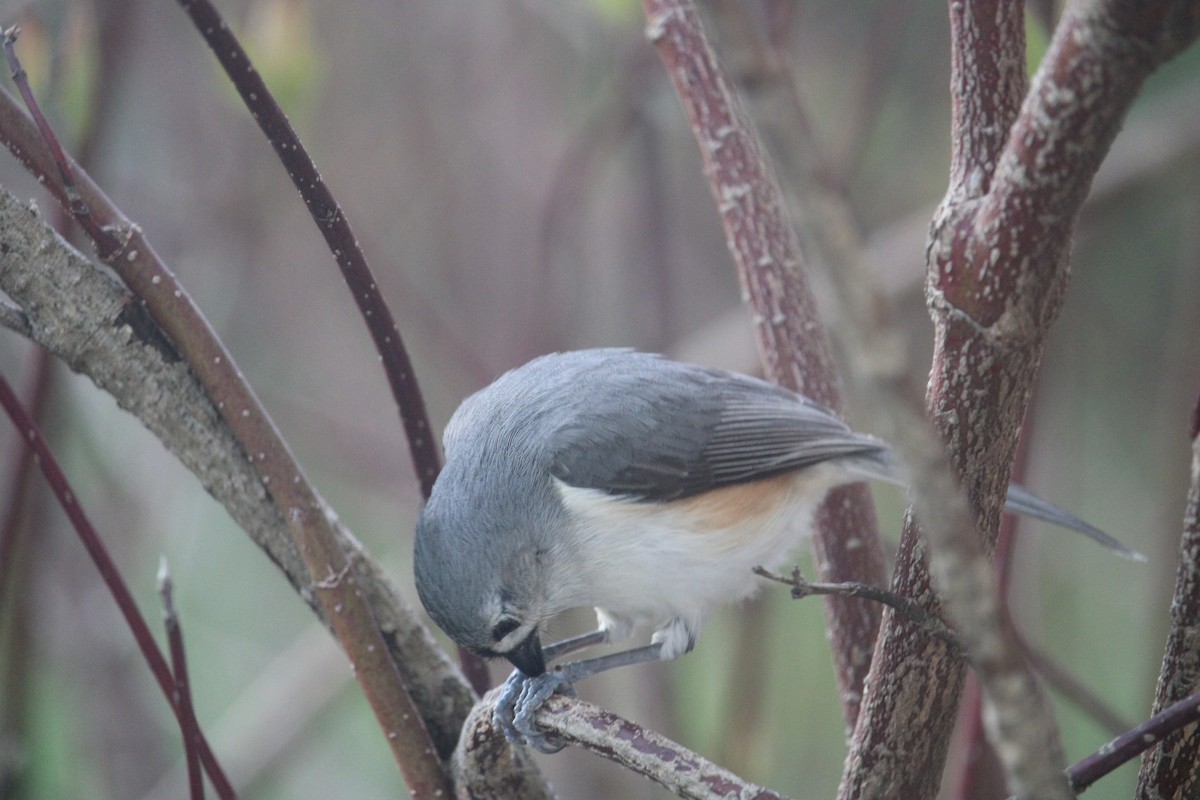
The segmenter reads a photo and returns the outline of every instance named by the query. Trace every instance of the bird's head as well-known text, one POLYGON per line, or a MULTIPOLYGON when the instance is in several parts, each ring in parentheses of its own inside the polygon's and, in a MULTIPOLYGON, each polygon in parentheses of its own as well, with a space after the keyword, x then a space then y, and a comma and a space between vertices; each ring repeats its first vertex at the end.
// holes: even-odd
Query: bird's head
POLYGON ((540 640, 540 626, 560 609, 552 608, 549 594, 554 566, 552 549, 540 546, 525 526, 514 528, 511 520, 495 519, 477 509, 466 515, 438 497, 436 492, 418 522, 414 554, 414 570, 418 595, 431 618, 458 644, 484 657, 503 657, 528 676, 538 676, 547 670, 540 640))

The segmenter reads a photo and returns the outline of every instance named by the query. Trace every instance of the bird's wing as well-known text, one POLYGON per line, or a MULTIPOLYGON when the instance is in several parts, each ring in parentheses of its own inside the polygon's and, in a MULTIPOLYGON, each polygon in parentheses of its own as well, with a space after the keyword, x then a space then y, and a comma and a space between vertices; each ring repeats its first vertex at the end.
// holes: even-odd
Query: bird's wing
POLYGON ((551 474, 568 485, 658 501, 682 498, 715 488, 760 479, 834 459, 870 455, 887 449, 881 441, 852 431, 828 409, 775 386, 745 376, 695 368, 664 375, 661 371, 640 386, 629 385, 583 396, 551 437, 551 474))

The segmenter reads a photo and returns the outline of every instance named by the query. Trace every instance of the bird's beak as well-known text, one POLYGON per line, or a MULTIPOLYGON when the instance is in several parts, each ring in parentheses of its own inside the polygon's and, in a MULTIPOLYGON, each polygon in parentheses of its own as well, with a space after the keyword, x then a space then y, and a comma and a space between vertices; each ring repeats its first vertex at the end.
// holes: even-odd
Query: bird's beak
POLYGON ((534 628, 526 638, 503 656, 526 676, 535 677, 546 672, 545 660, 537 628, 534 628))

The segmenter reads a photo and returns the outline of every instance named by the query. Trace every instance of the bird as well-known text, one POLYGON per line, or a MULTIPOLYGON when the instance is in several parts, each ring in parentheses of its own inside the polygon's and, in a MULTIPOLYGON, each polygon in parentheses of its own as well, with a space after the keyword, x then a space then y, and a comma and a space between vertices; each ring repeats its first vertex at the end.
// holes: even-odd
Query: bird
MULTIPOLYGON (((515 668, 494 708, 495 720, 509 740, 552 753, 563 746, 540 733, 533 718, 538 707, 555 692, 567 692, 583 677, 627 664, 676 658, 691 650, 713 610, 750 597, 762 586, 753 568, 777 569, 792 559, 810 534, 814 512, 831 488, 867 479, 904 485, 903 470, 886 441, 853 430, 829 409, 797 393, 747 375, 674 361, 662 356, 624 348, 598 348, 547 354, 509 371, 462 402, 443 431, 445 462, 418 520, 414 542, 414 577, 420 600, 434 622, 457 644, 483 657, 507 659, 515 668), (542 626, 565 610, 594 607, 599 627, 593 632, 543 648, 542 626), (650 644, 547 669, 547 663, 587 646, 616 643, 649 630, 650 644)), ((1012 484, 1005 508, 1080 532, 1126 558, 1141 560, 1140 554, 1063 509, 1012 484)))

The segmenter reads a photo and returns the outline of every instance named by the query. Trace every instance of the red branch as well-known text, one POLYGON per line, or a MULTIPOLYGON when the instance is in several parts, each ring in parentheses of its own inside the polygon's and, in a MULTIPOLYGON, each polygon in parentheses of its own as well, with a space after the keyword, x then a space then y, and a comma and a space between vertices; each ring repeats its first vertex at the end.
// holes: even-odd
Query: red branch
MULTIPOLYGON (((134 332, 175 360, 182 356, 201 384, 260 476, 263 487, 282 513, 308 573, 307 600, 314 598, 354 668, 354 674, 385 735, 394 757, 412 793, 423 795, 450 789, 433 743, 376 620, 338 542, 328 510, 228 352, 196 305, 144 236, 79 170, 74 180, 87 198, 88 216, 99 222, 103 238, 95 242, 98 251, 150 314, 154 324, 139 323, 134 332), (109 248, 112 239, 120 244, 115 250, 109 248)), ((65 165, 30 141, 11 136, 4 143, 36 175, 49 179, 55 166, 61 174, 65 165)), ((70 194, 60 182, 46 179, 47 188, 61 201, 70 194)), ((130 313, 139 313, 142 307, 134 306, 130 313)))
POLYGON ((383 297, 347 217, 325 183, 289 121, 235 36, 214 6, 207 0, 178 0, 181 6, 211 49, 279 159, 303 200, 334 256, 347 286, 365 321, 382 362, 406 432, 411 456, 424 496, 428 498, 440 464, 435 440, 431 433, 426 409, 412 366, 389 307, 383 297))
POLYGON ((198 744, 201 734, 193 706, 187 667, 186 655, 181 628, 174 606, 172 585, 166 557, 161 560, 158 581, 158 586, 163 612, 164 623, 168 639, 172 670, 176 688, 175 697, 181 712, 181 720, 190 795, 191 800, 203 800, 204 795, 203 782, 200 769, 198 744))
POLYGON ((1164 793, 1153 791, 1147 796, 1140 788, 1137 797, 1195 797, 1197 767, 1195 741, 1195 726, 1200 719, 1200 694, 1193 694, 1165 708, 1145 722, 1114 739, 1092 755, 1082 760, 1068 770, 1072 788, 1081 793, 1101 777, 1111 772, 1137 755, 1161 743, 1168 744, 1191 743, 1187 748, 1178 750, 1184 763, 1178 765, 1183 773, 1189 773, 1188 780, 1173 784, 1158 784, 1159 789, 1169 790, 1164 793), (1182 735, 1174 739, 1167 738, 1189 726, 1193 728, 1192 735, 1182 735))
MULTIPOLYGON (((177 718, 183 732, 187 729, 182 708, 177 698, 175 682, 169 666, 117 568, 94 527, 77 501, 75 494, 36 424, 25 410, 6 379, 0 374, 0 401, 15 427, 33 451, 38 465, 114 599, 150 669, 177 718)), ((196 742, 200 758, 219 796, 224 800, 233 800, 236 795, 203 734, 199 733, 196 742)))
MULTIPOLYGON (((754 327, 766 373, 772 380, 841 412, 843 406, 840 383, 803 265, 803 257, 777 181, 750 120, 734 90, 732 80, 707 41, 699 16, 691 2, 680 0, 645 0, 648 36, 657 47, 692 124, 743 292, 752 310, 754 327)), ((884 585, 884 559, 869 491, 861 484, 832 492, 818 513, 813 545, 822 581, 884 585)), ((855 720, 879 624, 879 610, 870 603, 858 599, 825 598, 825 608, 847 724, 855 720)))
POLYGON ((19 27, 13 26, 3 32, 2 39, 5 56, 12 72, 12 78, 57 166, 71 214, 95 243, 102 258, 109 255, 119 248, 119 243, 110 231, 106 230, 91 214, 76 185, 73 166, 35 99, 28 81, 26 73, 16 55, 14 46, 20 32, 19 27))
MULTIPOLYGON (((375 344, 404 427, 410 454, 424 497, 428 499, 440 468, 440 459, 414 369, 389 307, 383 297, 346 215, 324 182, 301 140, 240 44, 214 6, 207 0, 178 0, 218 60, 283 165, 327 243, 375 344)), ((478 694, 488 687, 488 671, 480 658, 460 647, 459 654, 463 670, 478 694)))

